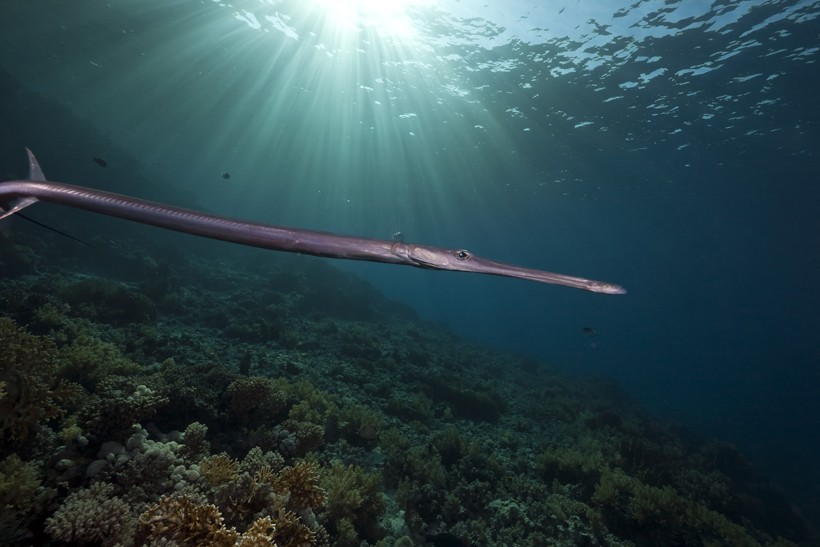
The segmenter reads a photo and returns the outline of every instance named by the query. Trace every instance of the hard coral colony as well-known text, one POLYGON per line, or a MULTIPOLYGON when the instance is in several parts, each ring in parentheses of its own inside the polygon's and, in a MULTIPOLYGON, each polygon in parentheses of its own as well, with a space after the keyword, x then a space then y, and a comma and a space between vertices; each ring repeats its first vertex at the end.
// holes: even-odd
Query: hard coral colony
MULTIPOLYGON (((411 311, 386 300, 363 282, 317 263, 280 262, 266 271, 238 259, 229 265, 198 264, 196 257, 166 265, 122 249, 107 248, 127 267, 126 280, 115 281, 58 269, 19 268, 0 279, 0 543, 7 545, 337 545, 341 546, 474 545, 792 545, 808 539, 808 528, 730 446, 687 442, 640 412, 618 389, 606 382, 567 379, 529 361, 477 349, 418 320, 411 311)), ((14 243, 0 241, 4 257, 23 254, 14 243)), ((27 255, 46 252, 36 240, 27 255)))

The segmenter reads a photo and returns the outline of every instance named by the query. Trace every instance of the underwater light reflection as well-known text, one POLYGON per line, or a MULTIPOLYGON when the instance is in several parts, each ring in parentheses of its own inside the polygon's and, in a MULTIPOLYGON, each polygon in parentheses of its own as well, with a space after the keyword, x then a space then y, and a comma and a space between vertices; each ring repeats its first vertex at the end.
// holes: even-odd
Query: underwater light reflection
POLYGON ((365 28, 375 31, 383 37, 406 38, 414 37, 417 33, 417 28, 413 18, 413 11, 433 4, 431 0, 315 0, 317 6, 321 9, 337 24, 345 29, 358 30, 365 28))

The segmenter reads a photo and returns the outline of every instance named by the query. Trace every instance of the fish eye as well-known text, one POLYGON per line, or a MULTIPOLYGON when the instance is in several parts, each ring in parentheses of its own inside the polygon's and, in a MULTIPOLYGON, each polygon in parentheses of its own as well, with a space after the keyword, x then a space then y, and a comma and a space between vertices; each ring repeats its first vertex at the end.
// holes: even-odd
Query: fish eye
POLYGON ((452 253, 455 258, 460 261, 466 261, 470 259, 472 254, 468 251, 464 250, 456 250, 452 252, 452 253))

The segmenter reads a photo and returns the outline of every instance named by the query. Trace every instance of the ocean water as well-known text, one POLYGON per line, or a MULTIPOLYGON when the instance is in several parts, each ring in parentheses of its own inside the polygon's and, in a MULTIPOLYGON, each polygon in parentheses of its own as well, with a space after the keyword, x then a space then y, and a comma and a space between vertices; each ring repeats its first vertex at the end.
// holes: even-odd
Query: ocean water
MULTIPOLYGON (((626 295, 604 295, 510 279, 367 263, 334 262, 425 319, 484 346, 530 357, 571 375, 610 377, 654 416, 680 424, 705 437, 732 443, 808 520, 820 519, 820 317, 820 143, 819 112, 820 1, 565 1, 279 1, 113 0, 107 3, 3 0, 0 6, 0 66, 15 100, 29 93, 49 109, 25 111, 0 108, 0 179, 25 178, 24 145, 34 149, 49 179, 115 191, 250 220, 384 239, 399 231, 405 241, 465 249, 494 260, 623 284, 626 295)), ((44 205, 36 219, 86 235, 74 212, 44 205)), ((111 223, 112 234, 140 229, 111 223)))

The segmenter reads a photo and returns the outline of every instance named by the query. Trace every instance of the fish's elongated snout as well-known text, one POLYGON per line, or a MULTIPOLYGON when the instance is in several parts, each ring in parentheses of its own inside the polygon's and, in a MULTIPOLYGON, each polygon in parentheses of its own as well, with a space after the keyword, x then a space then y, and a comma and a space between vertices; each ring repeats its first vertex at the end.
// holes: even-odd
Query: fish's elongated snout
POLYGON ((627 292, 625 288, 617 284, 562 274, 501 263, 477 257, 471 256, 468 260, 462 261, 460 271, 465 271, 510 277, 544 283, 553 284, 575 288, 603 294, 623 294, 627 292))
POLYGON ((473 255, 470 251, 463 249, 449 249, 410 244, 394 244, 391 249, 394 254, 404 260, 408 264, 423 268, 476 273, 508 277, 544 283, 560 285, 605 294, 623 294, 627 292, 625 288, 616 284, 541 270, 534 269, 498 262, 473 255))

